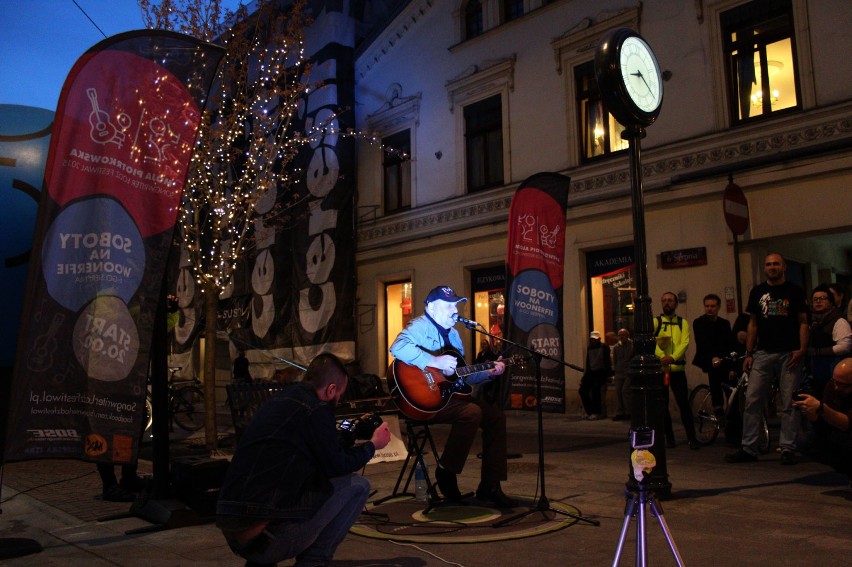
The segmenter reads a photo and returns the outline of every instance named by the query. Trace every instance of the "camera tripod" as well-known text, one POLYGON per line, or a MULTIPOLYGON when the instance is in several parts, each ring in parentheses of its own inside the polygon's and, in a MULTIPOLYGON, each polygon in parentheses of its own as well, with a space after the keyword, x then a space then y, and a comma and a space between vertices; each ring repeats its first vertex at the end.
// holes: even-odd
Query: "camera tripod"
POLYGON ((656 496, 653 491, 647 490, 645 482, 638 482, 638 490, 625 490, 626 501, 624 521, 622 527, 615 556, 612 565, 617 567, 621 556, 631 519, 635 516, 637 520, 636 553, 635 566, 640 567, 647 567, 646 514, 645 504, 649 504, 651 512, 658 520, 670 549, 678 566, 683 567, 683 561, 664 518, 663 511, 656 496))

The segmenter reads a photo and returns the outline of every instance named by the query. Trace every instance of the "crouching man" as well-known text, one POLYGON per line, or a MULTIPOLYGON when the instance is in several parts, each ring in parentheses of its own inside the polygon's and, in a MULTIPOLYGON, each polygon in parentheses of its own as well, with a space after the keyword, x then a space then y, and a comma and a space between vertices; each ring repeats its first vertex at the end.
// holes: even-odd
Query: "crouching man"
POLYGON ((217 522, 233 552, 248 560, 247 565, 273 565, 279 561, 296 557, 296 566, 324 566, 330 563, 336 549, 359 516, 369 496, 370 485, 367 479, 354 473, 365 465, 378 449, 385 447, 391 439, 387 424, 383 424, 375 430, 370 441, 345 449, 341 446, 333 410, 348 386, 348 377, 341 361, 332 354, 320 354, 309 365, 302 381, 281 391, 261 407, 241 437, 221 488, 217 508, 217 522))
POLYGON ((811 395, 801 394, 793 404, 813 425, 814 433, 811 444, 805 451, 809 456, 832 467, 846 475, 852 483, 852 401, 852 358, 846 358, 835 366, 832 377, 826 386, 821 400, 811 395))

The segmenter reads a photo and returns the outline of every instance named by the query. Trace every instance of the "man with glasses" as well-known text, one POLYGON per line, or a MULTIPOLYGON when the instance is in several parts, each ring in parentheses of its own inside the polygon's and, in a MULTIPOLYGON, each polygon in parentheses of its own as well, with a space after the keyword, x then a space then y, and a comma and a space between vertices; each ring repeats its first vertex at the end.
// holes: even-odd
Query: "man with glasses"
POLYGON ((822 400, 807 394, 801 394, 793 404, 813 425, 816 434, 807 454, 817 460, 826 464, 849 477, 852 488, 852 433, 849 428, 852 423, 852 358, 846 358, 836 365, 831 378, 823 391, 822 400))
POLYGON ((786 264, 781 255, 773 253, 766 256, 764 266, 767 280, 751 289, 746 309, 750 317, 747 330, 746 351, 743 367, 750 374, 744 413, 742 447, 736 452, 725 456, 726 461, 732 463, 754 462, 758 460, 760 436, 763 414, 772 380, 779 379, 781 405, 781 432, 779 442, 781 450, 781 465, 791 465, 797 463, 794 450, 801 423, 792 406, 793 393, 801 384, 801 369, 808 342, 808 325, 804 290, 799 286, 786 280, 786 264))
POLYGON ((806 388, 814 393, 816 397, 821 398, 823 390, 831 377, 835 365, 852 352, 852 330, 849 323, 835 305, 835 299, 828 285, 820 285, 813 290, 811 299, 812 313, 807 354, 807 361, 809 372, 809 377, 806 381, 806 388))

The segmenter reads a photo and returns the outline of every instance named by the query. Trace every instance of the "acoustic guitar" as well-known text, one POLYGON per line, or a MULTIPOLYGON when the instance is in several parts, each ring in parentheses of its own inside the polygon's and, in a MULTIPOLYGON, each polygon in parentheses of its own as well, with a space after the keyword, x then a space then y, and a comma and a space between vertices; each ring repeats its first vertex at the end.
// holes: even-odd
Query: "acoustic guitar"
MULTIPOLYGON (((441 370, 427 366, 424 370, 396 359, 389 367, 387 375, 391 394, 401 412, 408 418, 420 421, 427 420, 446 406, 453 397, 471 397, 473 388, 465 381, 466 377, 495 367, 497 361, 492 361, 468 366, 459 352, 451 348, 444 348, 440 354, 456 356, 458 363, 453 376, 446 377, 441 370)), ((520 363, 521 358, 514 356, 500 361, 507 365, 520 363)))

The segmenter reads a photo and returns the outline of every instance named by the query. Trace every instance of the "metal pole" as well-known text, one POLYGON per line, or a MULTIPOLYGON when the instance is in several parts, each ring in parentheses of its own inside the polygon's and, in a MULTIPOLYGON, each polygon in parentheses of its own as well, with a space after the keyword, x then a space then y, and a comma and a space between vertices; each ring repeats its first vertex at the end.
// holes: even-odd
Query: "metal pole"
MULTIPOLYGON (((631 178, 632 215, 634 241, 634 252, 637 280, 637 298, 634 311, 635 320, 634 357, 631 361, 629 373, 631 380, 632 399, 631 404, 631 428, 652 427, 655 431, 655 443, 650 450, 654 455, 657 463, 650 475, 646 475, 647 489, 666 497, 671 494, 671 484, 668 480, 666 461, 664 425, 663 421, 669 393, 664 385, 664 374, 659 360, 655 354, 656 340, 654 336, 652 307, 648 289, 646 240, 643 196, 640 141, 645 135, 644 128, 630 127, 622 133, 622 137, 628 140, 631 178)), ((627 487, 631 490, 638 490, 633 474, 628 473, 627 487)), ((628 457, 628 472, 633 470, 628 457)))

